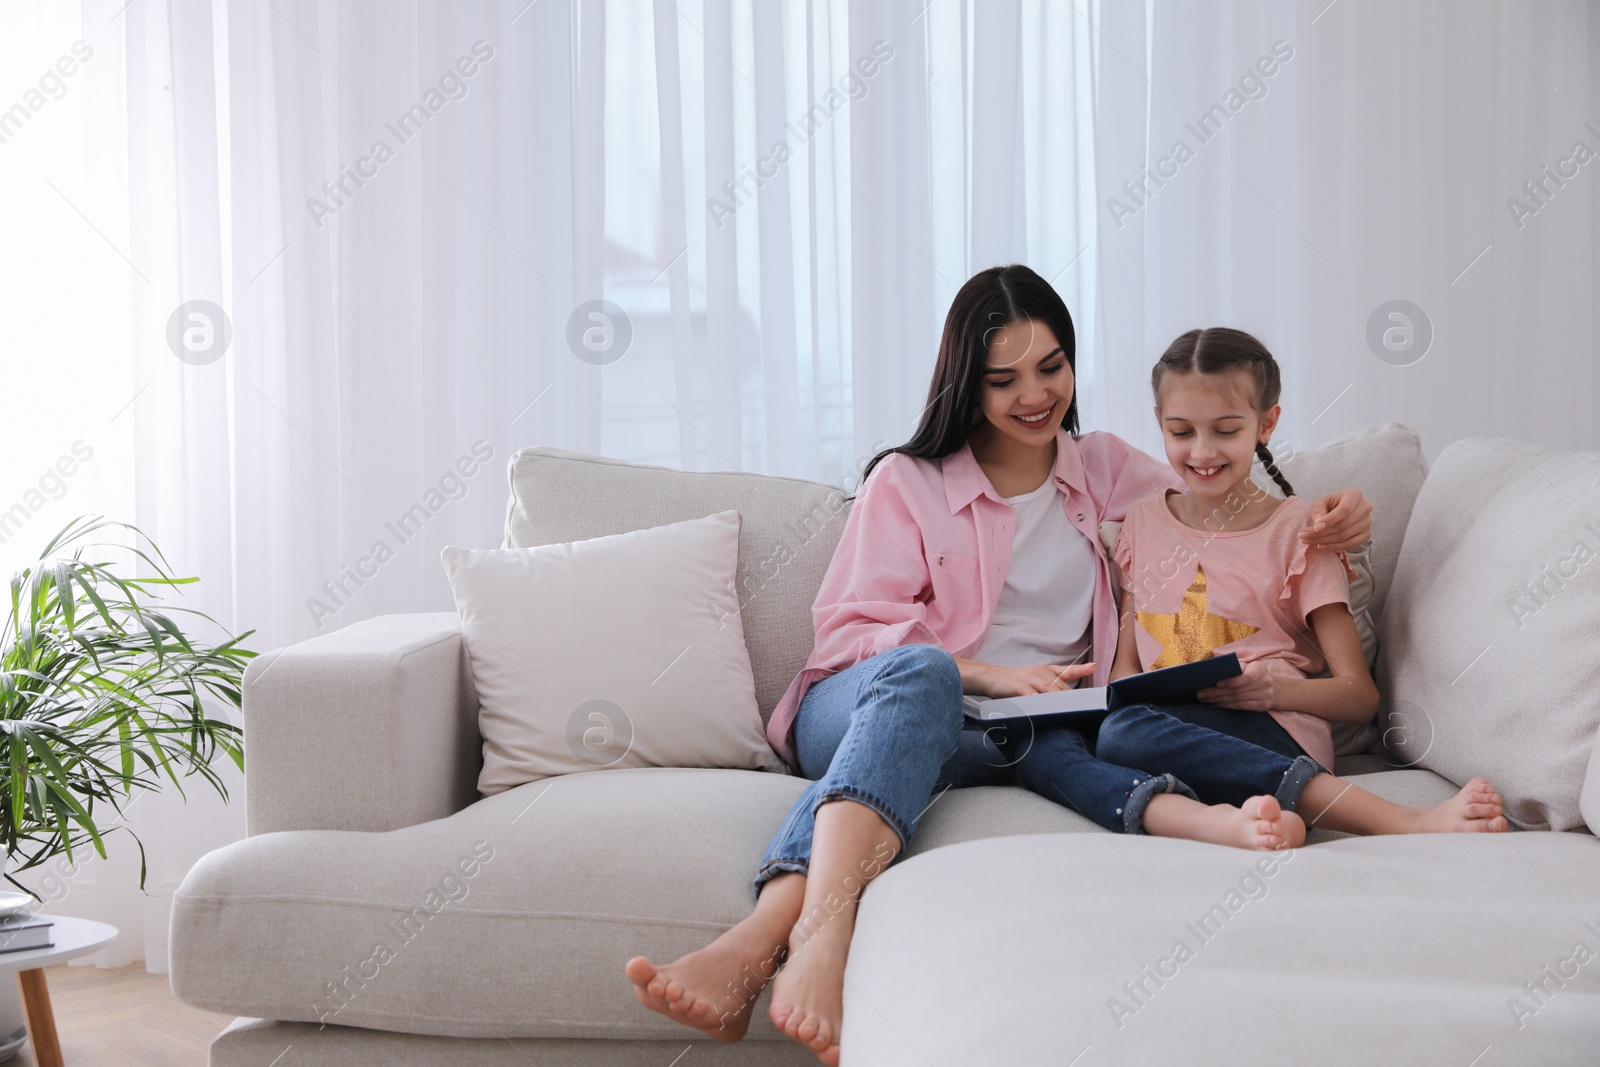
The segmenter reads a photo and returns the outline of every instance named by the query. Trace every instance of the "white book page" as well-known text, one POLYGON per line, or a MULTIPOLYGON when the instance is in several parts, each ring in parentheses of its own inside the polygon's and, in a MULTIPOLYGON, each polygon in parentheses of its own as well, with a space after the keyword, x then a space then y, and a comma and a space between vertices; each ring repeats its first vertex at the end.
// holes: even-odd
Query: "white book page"
POLYGON ((1032 694, 1006 698, 986 698, 968 695, 963 698, 967 716, 981 720, 989 720, 1070 711, 1105 710, 1108 693, 1107 687, 1089 687, 1032 694))

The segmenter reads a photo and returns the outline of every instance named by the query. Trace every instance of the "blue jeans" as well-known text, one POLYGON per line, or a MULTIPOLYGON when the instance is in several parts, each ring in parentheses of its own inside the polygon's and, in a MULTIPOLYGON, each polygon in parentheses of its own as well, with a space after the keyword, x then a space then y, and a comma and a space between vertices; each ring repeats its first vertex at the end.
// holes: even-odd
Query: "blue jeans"
POLYGON ((899 840, 898 861, 936 790, 973 786, 1017 784, 1070 807, 1110 831, 1140 833, 1143 813, 1151 797, 1163 792, 1195 793, 1171 774, 1154 775, 1096 759, 1079 731, 1062 727, 1018 731, 1027 736, 1007 737, 1002 730, 966 728, 959 671, 952 655, 938 646, 915 644, 891 649, 810 685, 797 712, 793 737, 801 774, 813 780, 791 810, 764 857, 753 885, 757 898, 764 883, 780 871, 808 871, 816 810, 822 803, 844 796, 872 808, 892 827, 899 840))
POLYGON ((1164 706, 1132 705, 1118 709, 1102 722, 1095 749, 1102 759, 1159 768, 1182 778, 1204 803, 1240 805, 1252 796, 1273 794, 1285 810, 1295 810, 1305 784, 1325 769, 1309 756, 1269 714, 1200 704, 1164 706))

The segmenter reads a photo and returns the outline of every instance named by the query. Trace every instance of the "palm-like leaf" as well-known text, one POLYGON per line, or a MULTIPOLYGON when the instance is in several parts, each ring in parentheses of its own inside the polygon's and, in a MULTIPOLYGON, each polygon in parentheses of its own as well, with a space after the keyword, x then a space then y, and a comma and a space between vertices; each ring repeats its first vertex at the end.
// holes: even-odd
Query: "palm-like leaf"
MULTIPOLYGON (((218 625, 203 613, 162 603, 162 592, 197 580, 175 577, 157 547, 132 549, 155 576, 130 579, 85 555, 102 546, 88 539, 102 529, 121 528, 143 537, 134 526, 86 516, 73 521, 50 541, 37 561, 11 576, 8 615, 0 634, 0 837, 9 857, 6 879, 64 852, 69 860, 87 843, 105 857, 103 833, 115 828, 136 792, 158 789, 164 777, 182 792, 182 778, 198 775, 226 799, 227 789, 211 763, 220 752, 243 768, 242 733, 234 724, 206 714, 208 698, 239 707, 244 667, 255 654, 239 645, 253 630, 213 645, 190 638, 179 619, 218 625), (107 807, 117 816, 102 827, 107 807)), ((147 875, 141 846, 141 890, 147 875)))

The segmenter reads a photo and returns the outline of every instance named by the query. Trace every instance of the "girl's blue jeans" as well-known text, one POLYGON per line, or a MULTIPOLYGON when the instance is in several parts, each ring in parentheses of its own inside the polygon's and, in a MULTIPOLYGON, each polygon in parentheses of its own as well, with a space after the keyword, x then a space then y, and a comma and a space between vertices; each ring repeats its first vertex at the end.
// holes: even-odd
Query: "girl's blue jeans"
POLYGON ((1182 778, 1205 802, 1238 805, 1253 796, 1272 793, 1286 810, 1295 810, 1306 782, 1327 769, 1316 763, 1270 714, 1201 703, 1157 706, 1128 706, 1117 710, 1102 723, 1096 742, 1097 755, 1113 762, 1137 758, 1146 766, 1158 767, 1182 778))
POLYGON ((1082 733, 1070 727, 1020 728, 1024 736, 1008 737, 1002 728, 969 727, 963 710, 961 677, 953 656, 938 646, 915 644, 894 648, 810 685, 797 712, 793 736, 801 775, 814 780, 797 800, 765 854, 752 886, 757 898, 765 882, 781 871, 808 871, 816 808, 828 801, 845 797, 871 807, 893 828, 900 842, 895 861, 902 857, 922 815, 945 789, 981 785, 1020 785, 1070 808, 1112 832, 1139 833, 1150 797, 1172 791, 1209 803, 1239 803, 1251 796, 1272 793, 1291 811, 1304 785, 1321 767, 1304 755, 1293 757, 1144 705, 1119 709, 1102 724, 1094 753, 1082 733), (1135 768, 1161 766, 1156 774, 1135 768))

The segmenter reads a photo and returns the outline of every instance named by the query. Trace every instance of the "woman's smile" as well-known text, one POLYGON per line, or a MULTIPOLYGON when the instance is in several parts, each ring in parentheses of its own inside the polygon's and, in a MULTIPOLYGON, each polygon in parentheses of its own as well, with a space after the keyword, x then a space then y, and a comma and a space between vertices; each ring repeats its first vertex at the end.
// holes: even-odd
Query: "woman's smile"
POLYGON ((1048 425, 1051 421, 1050 417, 1054 411, 1055 405, 1054 404, 1044 409, 1024 414, 1015 414, 1011 417, 1029 427, 1036 427, 1048 425))

